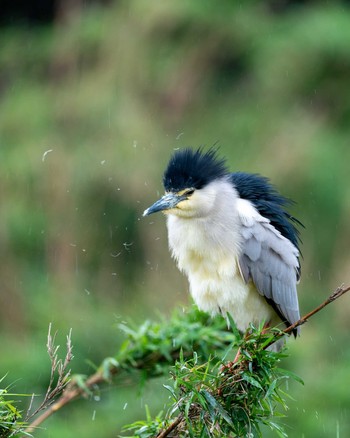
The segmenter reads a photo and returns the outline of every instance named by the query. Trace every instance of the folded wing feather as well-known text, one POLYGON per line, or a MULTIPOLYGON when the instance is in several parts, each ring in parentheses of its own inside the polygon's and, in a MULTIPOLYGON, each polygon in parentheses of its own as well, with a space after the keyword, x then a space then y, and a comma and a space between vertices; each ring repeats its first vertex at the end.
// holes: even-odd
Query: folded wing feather
POLYGON ((275 310, 286 325, 292 324, 300 318, 297 291, 296 289, 297 279, 297 272, 299 265, 297 248, 277 230, 271 225, 269 221, 258 213, 251 204, 247 209, 247 201, 241 199, 237 207, 241 221, 243 243, 241 255, 239 261, 241 273, 245 282, 252 281, 260 294, 265 297, 275 310))

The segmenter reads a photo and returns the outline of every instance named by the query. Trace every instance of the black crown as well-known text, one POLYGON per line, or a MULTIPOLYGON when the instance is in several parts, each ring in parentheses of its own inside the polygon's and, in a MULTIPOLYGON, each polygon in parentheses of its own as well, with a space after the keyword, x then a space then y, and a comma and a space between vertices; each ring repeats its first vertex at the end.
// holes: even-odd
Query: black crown
POLYGON ((216 179, 224 177, 229 173, 226 164, 225 159, 218 158, 216 149, 212 148, 205 152, 202 148, 195 150, 186 147, 185 149, 176 151, 171 157, 163 176, 163 183, 166 191, 171 191, 176 192, 188 188, 199 189, 216 179))

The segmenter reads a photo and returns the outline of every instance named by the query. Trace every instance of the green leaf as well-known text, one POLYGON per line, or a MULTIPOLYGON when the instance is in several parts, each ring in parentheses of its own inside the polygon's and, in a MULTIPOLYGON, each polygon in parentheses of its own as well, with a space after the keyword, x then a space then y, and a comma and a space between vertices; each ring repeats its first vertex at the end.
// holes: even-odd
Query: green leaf
POLYGON ((224 408, 216 399, 215 397, 206 390, 202 390, 199 392, 201 392, 207 401, 210 406, 218 411, 218 412, 232 428, 234 425, 231 418, 229 414, 224 408))
POLYGON ((177 396, 176 398, 176 394, 174 388, 169 385, 167 385, 163 384, 163 387, 169 391, 174 399, 176 400, 177 396))
POLYGON ((252 385, 262 390, 264 390, 263 389, 259 382, 251 376, 248 374, 244 373, 243 375, 242 373, 242 379, 246 381, 252 385))
POLYGON ((276 371, 280 373, 285 377, 289 377, 303 385, 304 385, 304 382, 299 376, 292 372, 292 371, 279 368, 276 368, 276 371))

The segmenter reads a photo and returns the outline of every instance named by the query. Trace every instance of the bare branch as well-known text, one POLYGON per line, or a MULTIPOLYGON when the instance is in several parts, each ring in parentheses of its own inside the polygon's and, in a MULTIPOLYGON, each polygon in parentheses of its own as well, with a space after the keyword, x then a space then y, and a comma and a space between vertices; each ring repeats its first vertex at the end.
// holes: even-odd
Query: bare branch
POLYGON ((180 424, 183 419, 183 415, 181 414, 177 417, 176 417, 174 421, 164 430, 159 433, 156 438, 164 438, 166 437, 180 424))
POLYGON ((32 433, 35 429, 37 427, 53 414, 72 401, 85 393, 87 389, 92 388, 96 385, 103 382, 106 380, 103 376, 101 371, 99 371, 94 374, 88 378, 85 384, 86 389, 84 388, 79 386, 73 381, 70 382, 61 396, 56 402, 47 407, 47 410, 35 419, 25 430, 26 433, 32 433))
POLYGON ((344 287, 344 285, 341 285, 322 303, 317 307, 307 314, 301 318, 296 322, 284 330, 283 329, 283 333, 288 334, 292 332, 297 327, 302 325, 308 321, 308 319, 317 313, 325 307, 342 296, 343 295, 350 290, 350 286, 344 287))

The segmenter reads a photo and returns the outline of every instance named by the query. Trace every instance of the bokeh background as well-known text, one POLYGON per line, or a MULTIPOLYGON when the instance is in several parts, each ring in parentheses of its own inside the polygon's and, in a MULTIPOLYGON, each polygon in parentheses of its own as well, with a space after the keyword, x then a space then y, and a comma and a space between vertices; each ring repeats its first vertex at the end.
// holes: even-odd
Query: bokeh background
MULTIPOLYGON (((169 314, 176 307, 190 305, 187 282, 177 270, 168 253, 164 218, 160 215, 143 219, 142 212, 162 193, 161 174, 174 148, 219 145, 233 170, 256 172, 269 176, 282 193, 298 202, 291 210, 307 227, 302 231, 303 275, 299 289, 302 314, 312 309, 341 283, 350 284, 350 3, 344 1, 248 0, 244 1, 170 0, 165 1, 143 0, 96 1, 66 0, 25 2, 1 0, 0 15, 0 373, 15 392, 44 394, 48 383, 50 366, 45 347, 48 324, 52 322, 63 355, 66 334, 72 328, 75 359, 72 364, 73 373, 91 374, 103 358, 114 355, 122 337, 116 325, 131 318, 137 322, 169 314)), ((305 380, 305 387, 293 382, 288 389, 293 398, 286 418, 282 420, 290 437, 321 438, 350 436, 350 296, 346 296, 313 318, 302 330, 302 338, 290 342, 290 356, 283 364, 305 380)), ((79 400, 49 419, 35 437, 117 437, 123 425, 145 417, 145 404, 155 416, 168 396, 162 386, 164 380, 148 382, 142 392, 132 379, 126 384, 103 389, 93 400, 79 400)), ((28 401, 23 397, 22 407, 25 411, 28 401)))

